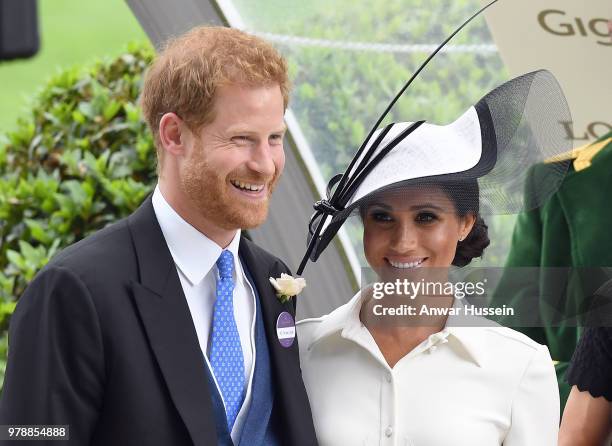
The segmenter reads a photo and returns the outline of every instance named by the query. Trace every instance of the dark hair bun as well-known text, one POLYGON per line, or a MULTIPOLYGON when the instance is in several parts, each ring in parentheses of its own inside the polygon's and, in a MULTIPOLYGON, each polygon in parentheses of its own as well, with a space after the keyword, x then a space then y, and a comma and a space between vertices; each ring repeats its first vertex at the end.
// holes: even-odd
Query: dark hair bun
POLYGON ((473 258, 482 257, 484 250, 490 244, 490 240, 488 236, 488 227, 482 217, 478 216, 471 231, 465 239, 457 244, 456 252, 452 264, 459 267, 462 267, 470 263, 473 258))

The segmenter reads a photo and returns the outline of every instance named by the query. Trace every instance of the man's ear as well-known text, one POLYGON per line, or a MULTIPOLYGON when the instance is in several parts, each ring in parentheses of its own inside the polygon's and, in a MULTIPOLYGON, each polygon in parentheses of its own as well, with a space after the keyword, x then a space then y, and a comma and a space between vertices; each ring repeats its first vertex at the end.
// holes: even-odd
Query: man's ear
POLYGON ((184 155, 186 148, 185 143, 189 135, 186 134, 190 131, 179 116, 174 113, 165 113, 161 118, 159 124, 159 136, 160 142, 164 150, 170 154, 176 156, 184 155))

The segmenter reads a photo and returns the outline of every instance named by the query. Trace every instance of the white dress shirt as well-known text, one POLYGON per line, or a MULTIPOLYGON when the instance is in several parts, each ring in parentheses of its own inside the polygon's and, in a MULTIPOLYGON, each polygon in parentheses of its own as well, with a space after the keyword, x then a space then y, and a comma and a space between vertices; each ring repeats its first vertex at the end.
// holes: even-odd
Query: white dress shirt
MULTIPOLYGON (((216 262, 224 249, 231 251, 234 258, 234 281, 235 287, 233 292, 234 314, 244 357, 244 365, 246 390, 245 399, 233 427, 231 434, 232 440, 237 443, 250 405, 255 358, 255 345, 254 338, 256 310, 254 292, 250 283, 247 279, 238 256, 238 250, 240 238, 240 229, 226 248, 222 248, 184 220, 168 203, 157 186, 153 194, 152 202, 157 219, 177 269, 180 280, 194 324, 197 336, 205 361, 214 378, 208 357, 209 342, 216 294, 216 283, 218 276, 216 262)), ((217 383, 218 393, 222 396, 217 383)))
POLYGON ((478 326, 478 321, 470 326, 451 326, 451 315, 444 330, 430 336, 391 368, 387 363, 369 331, 360 321, 361 300, 359 292, 351 301, 322 318, 304 320, 297 323, 302 374, 311 405, 316 432, 320 445, 475 446, 556 446, 559 421, 559 396, 554 366, 547 348, 516 331, 500 326, 478 326))

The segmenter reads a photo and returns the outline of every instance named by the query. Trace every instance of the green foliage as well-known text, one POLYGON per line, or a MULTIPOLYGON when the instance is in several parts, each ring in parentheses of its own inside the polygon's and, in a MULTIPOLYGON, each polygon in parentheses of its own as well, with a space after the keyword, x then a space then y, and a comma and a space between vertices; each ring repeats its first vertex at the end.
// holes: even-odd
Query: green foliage
MULTIPOLYGON (((391 52, 353 51, 321 47, 305 47, 288 44, 280 46, 291 62, 295 88, 291 104, 326 178, 345 168, 348 162, 389 102, 426 58, 430 52, 395 53, 391 52)), ((340 41, 410 44, 438 44, 479 7, 478 1, 442 0, 433 5, 423 0, 412 0, 408 8, 404 0, 389 0, 377 7, 370 2, 355 2, 349 7, 322 8, 319 12, 310 11, 311 17, 279 22, 276 32, 340 41)), ((502 62, 497 54, 468 53, 440 53, 422 73, 393 108, 386 122, 423 120, 444 125, 457 118, 484 94, 503 81, 505 74, 502 62)), ((493 43, 483 17, 471 24, 451 42, 452 45, 493 43)))
MULTIPOLYGON (((152 189, 155 183, 155 149, 150 135, 141 119, 136 103, 141 88, 143 73, 154 54, 150 47, 133 45, 122 56, 112 61, 99 62, 86 69, 67 69, 51 79, 34 100, 30 115, 20 120, 15 130, 3 136, 0 142, 0 335, 5 334, 16 301, 33 277, 57 251, 78 240, 131 213, 152 189)), ((0 358, 5 356, 2 347, 7 341, 0 337, 0 358)), ((3 363, 1 358, 0 373, 3 373, 3 363)))
MULTIPOLYGON (((8 350, 8 337, 6 335, 0 336, 0 384, 4 382, 4 378, 6 366, 6 361, 8 350)), ((1 392, 1 387, 0 390, 1 392)))

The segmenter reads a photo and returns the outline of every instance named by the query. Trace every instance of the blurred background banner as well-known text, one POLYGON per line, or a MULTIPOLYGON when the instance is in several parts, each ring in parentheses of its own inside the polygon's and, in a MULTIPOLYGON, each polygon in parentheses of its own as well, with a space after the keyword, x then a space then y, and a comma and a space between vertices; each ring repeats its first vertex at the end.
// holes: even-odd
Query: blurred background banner
POLYGON ((612 39, 608 22, 612 20, 612 2, 608 0, 577 1, 573 0, 507 0, 502 8, 491 8, 485 14, 491 33, 506 67, 513 76, 544 67, 553 72, 564 90, 572 113, 573 123, 562 123, 568 139, 574 141, 574 147, 582 146, 612 131, 612 115, 611 111, 612 95, 612 39))

